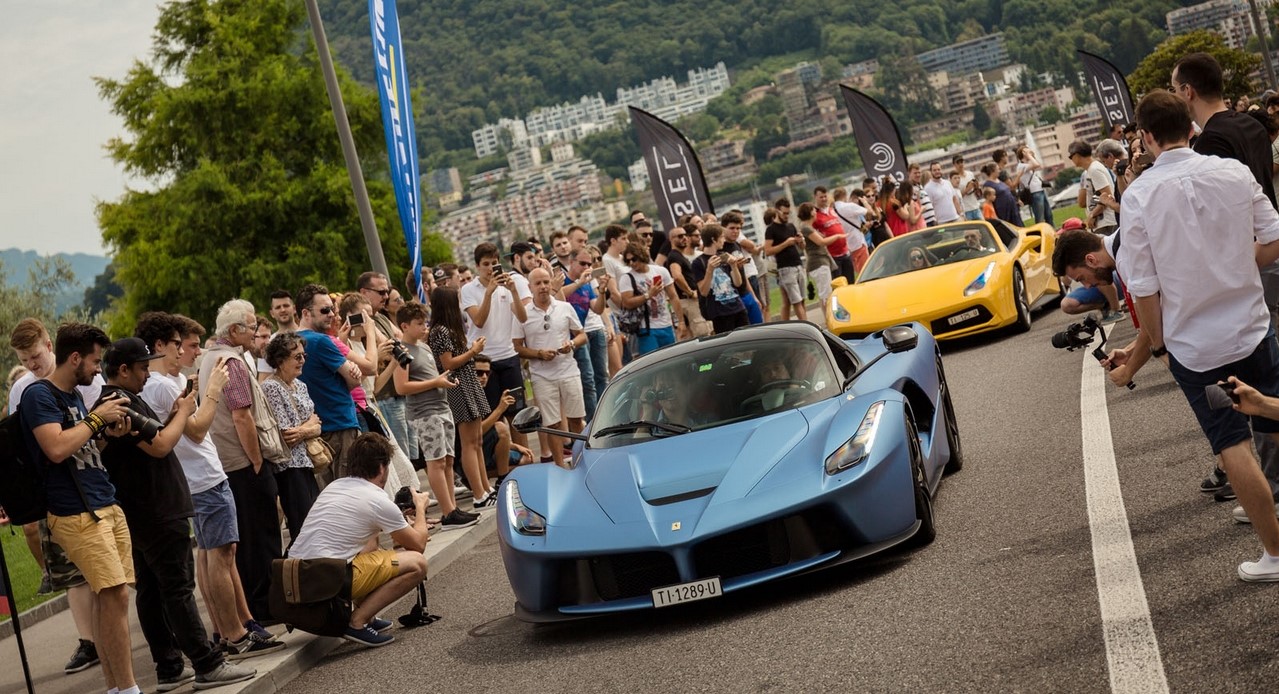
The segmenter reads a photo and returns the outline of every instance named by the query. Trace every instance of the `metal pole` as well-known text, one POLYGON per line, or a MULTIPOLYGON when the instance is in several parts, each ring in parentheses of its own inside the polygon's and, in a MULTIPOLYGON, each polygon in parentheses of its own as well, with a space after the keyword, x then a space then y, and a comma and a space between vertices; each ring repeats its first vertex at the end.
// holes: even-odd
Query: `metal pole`
POLYGON ((371 263, 374 270, 389 278, 388 270, 373 215, 344 104, 340 91, 321 18, 316 0, 305 0, 311 26, 318 53, 327 91, 338 132, 362 227, 371 263))
MULTIPOLYGON (((1265 37, 1265 26, 1262 22, 1259 11, 1257 0, 1249 0, 1250 9, 1255 33, 1259 41, 1262 53, 1268 81, 1267 88, 1275 88, 1276 84, 1276 75, 1267 41, 1265 37)), ((1266 106, 1262 104, 1263 110, 1266 106)))

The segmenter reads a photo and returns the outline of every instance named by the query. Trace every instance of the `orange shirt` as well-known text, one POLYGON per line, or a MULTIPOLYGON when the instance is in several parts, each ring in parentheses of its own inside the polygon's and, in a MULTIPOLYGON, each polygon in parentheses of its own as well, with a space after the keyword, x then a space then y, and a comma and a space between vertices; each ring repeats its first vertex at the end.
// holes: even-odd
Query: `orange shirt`
POLYGON ((983 202, 982 207, 982 214, 984 219, 996 219, 997 215, 993 203, 989 202, 983 202))

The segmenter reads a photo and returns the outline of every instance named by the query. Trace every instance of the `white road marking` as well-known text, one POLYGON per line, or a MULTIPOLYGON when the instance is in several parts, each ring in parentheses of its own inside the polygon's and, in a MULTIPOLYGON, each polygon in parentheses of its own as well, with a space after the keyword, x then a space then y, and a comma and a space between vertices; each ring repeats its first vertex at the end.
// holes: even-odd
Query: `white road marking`
POLYGON ((1089 353, 1084 354, 1081 389, 1082 444, 1088 512, 1094 562, 1111 687, 1115 693, 1167 694, 1169 689, 1133 545, 1115 461, 1105 390, 1108 378, 1089 353))

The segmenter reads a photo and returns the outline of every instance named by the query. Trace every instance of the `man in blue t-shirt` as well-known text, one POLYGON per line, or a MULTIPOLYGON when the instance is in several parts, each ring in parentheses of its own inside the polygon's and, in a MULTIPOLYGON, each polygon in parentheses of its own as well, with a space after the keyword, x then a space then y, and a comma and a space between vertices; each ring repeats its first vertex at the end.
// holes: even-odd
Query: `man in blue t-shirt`
POLYGON ((59 328, 55 345, 55 369, 48 379, 31 384, 24 392, 19 409, 29 452, 43 467, 48 511, 47 522, 54 539, 83 574, 96 596, 94 634, 108 690, 129 694, 138 692, 132 666, 128 614, 128 585, 134 582, 130 533, 94 440, 104 434, 118 437, 130 431, 123 398, 105 399, 90 413, 75 387, 90 384, 99 373, 103 349, 111 344, 105 332, 91 325, 73 323, 59 328))
POLYGON ((612 279, 606 274, 600 275, 599 282, 603 283, 604 291, 597 292, 593 286, 593 260, 590 252, 583 248, 573 253, 564 282, 563 297, 575 310, 587 336, 587 343, 576 349, 574 355, 580 371, 587 421, 593 419, 598 399, 607 383, 608 376, 607 335, 606 327, 600 316, 606 307, 605 293, 612 279))
POLYGON ((316 284, 308 284, 297 293, 295 300, 300 315, 298 336, 304 340, 306 357, 300 379, 306 384, 317 415, 321 421, 321 436, 333 449, 334 464, 327 473, 335 478, 346 476, 344 451, 361 433, 356 406, 350 390, 359 385, 364 375, 359 367, 344 356, 328 333, 335 318, 335 307, 326 287, 316 284))

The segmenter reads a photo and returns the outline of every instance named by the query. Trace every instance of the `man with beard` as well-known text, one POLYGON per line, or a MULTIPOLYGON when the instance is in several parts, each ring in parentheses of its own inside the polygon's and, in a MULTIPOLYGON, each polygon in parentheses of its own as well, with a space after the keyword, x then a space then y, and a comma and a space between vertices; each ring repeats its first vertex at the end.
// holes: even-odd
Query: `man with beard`
POLYGON ((94 440, 101 434, 120 436, 128 433, 127 400, 109 397, 89 412, 76 387, 90 385, 99 373, 103 349, 111 343, 100 328, 75 322, 59 328, 55 348, 55 368, 48 378, 31 384, 24 390, 19 408, 28 452, 42 466, 48 510, 47 522, 53 538, 82 573, 97 597, 93 618, 93 631, 107 689, 132 694, 139 692, 133 674, 128 617, 128 585, 134 582, 130 533, 94 440))
POLYGON ((700 233, 692 223, 675 227, 669 235, 670 249, 664 265, 670 273, 681 305, 688 330, 692 337, 703 337, 712 334, 712 326, 701 314, 696 286, 691 279, 692 271, 692 252, 690 240, 700 233))

